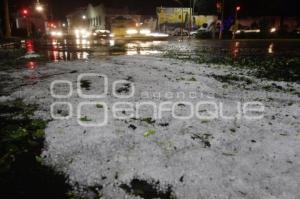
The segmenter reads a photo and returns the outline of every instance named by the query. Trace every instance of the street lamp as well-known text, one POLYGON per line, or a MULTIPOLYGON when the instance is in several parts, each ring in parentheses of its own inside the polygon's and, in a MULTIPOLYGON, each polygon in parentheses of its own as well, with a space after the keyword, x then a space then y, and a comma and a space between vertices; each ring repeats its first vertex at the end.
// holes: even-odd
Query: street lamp
POLYGON ((241 7, 239 6, 240 5, 236 6, 235 19, 235 21, 237 21, 238 15, 239 11, 240 13, 241 7))
POLYGON ((29 10, 27 8, 23 8, 21 11, 21 16, 24 18, 26 25, 27 36, 29 37, 31 34, 31 28, 29 18, 29 10))
POLYGON ((83 15, 82 18, 84 21, 86 19, 86 15, 83 15))
POLYGON ((38 1, 40 0, 37 0, 37 2, 35 8, 38 12, 43 12, 44 8, 43 5, 38 1))
POLYGON ((235 39, 235 35, 237 30, 238 30, 238 20, 237 22, 238 18, 238 14, 241 9, 242 8, 238 5, 237 4, 235 11, 235 19, 233 27, 232 31, 233 29, 232 39, 235 39))

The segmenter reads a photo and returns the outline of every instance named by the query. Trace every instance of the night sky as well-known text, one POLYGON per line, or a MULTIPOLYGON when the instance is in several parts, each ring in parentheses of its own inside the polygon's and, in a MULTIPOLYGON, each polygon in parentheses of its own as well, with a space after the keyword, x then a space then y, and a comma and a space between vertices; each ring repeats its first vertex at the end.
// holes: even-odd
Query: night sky
MULTIPOLYGON (((54 16, 58 19, 64 19, 64 16, 79 7, 87 5, 90 2, 96 5, 101 2, 106 4, 107 6, 120 7, 128 6, 130 10, 137 12, 139 14, 155 14, 155 8, 162 5, 165 6, 179 6, 181 5, 175 1, 180 1, 187 6, 189 5, 189 0, 39 0, 42 2, 46 2, 51 5, 54 16)), ((234 7, 237 1, 242 7, 241 15, 249 16, 262 15, 275 15, 296 16, 300 16, 300 8, 297 4, 297 0, 225 0, 226 4, 226 9, 229 14, 234 7)), ((215 14, 215 10, 216 0, 198 0, 198 4, 195 11, 204 14, 215 14)), ((32 3, 36 1, 32 0, 10 0, 12 8, 16 10, 18 6, 19 7, 27 5, 31 2, 32 3)))

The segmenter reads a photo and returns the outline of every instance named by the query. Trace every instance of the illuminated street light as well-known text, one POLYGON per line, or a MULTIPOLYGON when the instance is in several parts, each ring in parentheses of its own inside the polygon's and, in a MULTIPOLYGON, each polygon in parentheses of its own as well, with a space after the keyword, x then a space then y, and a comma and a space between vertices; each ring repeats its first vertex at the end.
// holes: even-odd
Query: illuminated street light
POLYGON ((40 0, 37 0, 37 2, 35 8, 38 12, 43 12, 44 8, 43 5, 38 1, 40 0))
POLYGON ((235 15, 235 19, 234 26, 233 24, 234 29, 232 33, 232 39, 235 39, 235 36, 237 32, 236 30, 237 30, 239 25, 238 24, 238 13, 240 12, 241 8, 238 4, 236 7, 235 15))
POLYGON ((237 21, 238 15, 239 11, 240 13, 241 7, 239 6, 240 5, 236 6, 235 19, 235 21, 237 21))
POLYGON ((86 19, 86 15, 83 15, 82 18, 84 21, 86 19))
POLYGON ((36 9, 38 12, 42 12, 44 9, 42 5, 36 5, 36 9))

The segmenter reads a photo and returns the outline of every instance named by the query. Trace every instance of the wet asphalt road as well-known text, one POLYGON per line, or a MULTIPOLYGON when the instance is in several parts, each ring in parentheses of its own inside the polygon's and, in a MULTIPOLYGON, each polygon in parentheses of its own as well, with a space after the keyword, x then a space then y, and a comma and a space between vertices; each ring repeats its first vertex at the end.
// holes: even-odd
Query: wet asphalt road
MULTIPOLYGON (((186 39, 180 42, 180 38, 173 38, 168 41, 152 41, 142 42, 138 41, 120 44, 112 41, 96 41, 78 40, 69 45, 67 41, 61 40, 54 40, 48 41, 48 46, 43 46, 30 42, 24 42, 23 47, 28 51, 35 51, 44 55, 49 62, 69 61, 78 60, 87 60, 93 58, 107 58, 108 56, 129 55, 151 55, 175 58, 185 57, 185 59, 202 63, 208 63, 215 60, 231 60, 225 63, 232 63, 232 60, 241 60, 245 59, 248 62, 254 61, 256 65, 270 60, 275 61, 275 66, 281 67, 280 70, 274 70, 264 76, 273 76, 276 81, 277 76, 274 76, 282 70, 287 71, 285 64, 292 59, 297 60, 293 64, 290 73, 299 75, 292 78, 293 82, 300 74, 300 40, 221 40, 206 40, 186 39), (277 65, 277 58, 280 62, 277 65)), ((35 72, 36 68, 43 67, 43 62, 32 60, 28 60, 20 65, 9 67, 28 71, 32 76, 29 82, 37 80, 35 72)), ((2 73, 1 78, 2 86, 11 79, 2 73)), ((290 74, 286 74, 286 79, 289 79, 290 74)), ((24 81, 20 78, 20 84, 24 81)), ((6 91, 12 91, 8 87, 6 91)), ((266 66, 268 71, 268 66, 266 66)))
POLYGON ((260 57, 264 58, 273 57, 300 57, 300 40, 221 40, 223 41, 215 40, 207 40, 185 39, 184 41, 174 38, 167 41, 151 41, 143 42, 137 41, 119 44, 113 41, 93 41, 79 40, 74 43, 77 45, 68 46, 67 42, 54 40, 50 42, 51 45, 46 47, 42 47, 40 51, 51 61, 85 59, 92 57, 99 57, 115 55, 135 55, 139 54, 144 55, 166 53, 170 53, 174 52, 185 55, 194 55, 201 54, 217 56, 221 57, 225 55, 233 58, 246 56, 249 57, 260 57))

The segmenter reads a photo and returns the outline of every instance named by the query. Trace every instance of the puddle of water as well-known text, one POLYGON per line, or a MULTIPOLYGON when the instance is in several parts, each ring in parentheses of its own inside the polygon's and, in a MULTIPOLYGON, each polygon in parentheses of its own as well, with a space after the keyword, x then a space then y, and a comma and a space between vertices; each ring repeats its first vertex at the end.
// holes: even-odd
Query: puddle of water
MULTIPOLYGON (((291 40, 235 40, 237 41, 227 40, 222 41, 216 40, 199 40, 175 41, 135 41, 129 42, 109 40, 94 40, 76 39, 73 40, 62 39, 58 40, 48 40, 45 44, 35 47, 32 41, 26 41, 25 45, 27 52, 32 52, 36 49, 47 57, 50 62, 81 60, 87 60, 91 57, 104 58, 109 56, 128 55, 137 55, 166 54, 171 57, 181 59, 181 58, 200 63, 218 63, 253 68, 258 68, 265 72, 265 77, 270 76, 274 79, 282 80, 286 79, 293 80, 297 79, 299 75, 299 71, 296 67, 299 61, 297 58, 300 57, 300 42, 291 40), (289 72, 283 79, 279 76, 286 68, 289 72)), ((35 69, 34 63, 28 63, 27 68, 31 70, 35 69)))
MULTIPOLYGON (((83 60, 89 60, 90 56, 99 57, 103 57, 121 55, 142 55, 157 54, 162 52, 160 48, 168 43, 167 41, 149 41, 141 42, 143 41, 129 42, 122 42, 111 40, 94 40, 92 41, 84 39, 76 39, 72 40, 62 39, 58 40, 54 39, 48 40, 45 44, 36 46, 37 51, 45 55, 49 61, 54 62, 62 61, 83 60)), ((25 47, 27 52, 30 53, 34 52, 35 48, 34 44, 31 40, 25 41, 25 47)), ((26 68, 33 68, 32 63, 28 63, 26 68)))

